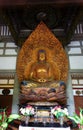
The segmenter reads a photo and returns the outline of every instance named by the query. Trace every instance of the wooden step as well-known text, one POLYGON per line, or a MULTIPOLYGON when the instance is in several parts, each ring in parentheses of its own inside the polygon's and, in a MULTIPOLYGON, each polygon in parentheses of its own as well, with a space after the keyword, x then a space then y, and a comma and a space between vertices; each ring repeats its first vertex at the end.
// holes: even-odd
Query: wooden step
POLYGON ((21 123, 21 121, 19 120, 13 120, 15 121, 10 122, 7 129, 5 130, 19 130, 19 126, 21 123))

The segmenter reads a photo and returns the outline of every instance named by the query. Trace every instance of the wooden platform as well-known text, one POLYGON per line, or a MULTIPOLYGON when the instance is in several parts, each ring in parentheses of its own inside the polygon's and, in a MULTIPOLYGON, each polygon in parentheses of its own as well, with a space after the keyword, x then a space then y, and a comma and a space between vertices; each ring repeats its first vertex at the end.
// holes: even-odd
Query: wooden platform
MULTIPOLYGON (((19 125, 21 124, 21 120, 15 120, 8 125, 8 128, 6 130, 19 130, 19 125)), ((71 130, 78 130, 78 128, 73 128, 70 126, 71 130)), ((69 125, 71 125, 69 124, 69 125)))

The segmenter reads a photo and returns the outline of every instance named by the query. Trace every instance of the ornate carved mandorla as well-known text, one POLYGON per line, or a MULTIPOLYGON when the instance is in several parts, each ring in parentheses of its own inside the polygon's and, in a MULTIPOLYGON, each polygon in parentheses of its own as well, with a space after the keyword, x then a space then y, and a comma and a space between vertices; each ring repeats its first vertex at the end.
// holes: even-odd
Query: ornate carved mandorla
POLYGON ((68 74, 68 61, 66 53, 60 42, 42 21, 40 23, 32 33, 27 39, 23 45, 19 53, 17 61, 17 75, 20 83, 22 83, 21 86, 21 96, 23 101, 33 101, 37 102, 38 101, 43 102, 47 101, 50 102, 56 102, 60 104, 66 104, 66 91, 65 93, 66 88, 65 83, 66 85, 68 74))

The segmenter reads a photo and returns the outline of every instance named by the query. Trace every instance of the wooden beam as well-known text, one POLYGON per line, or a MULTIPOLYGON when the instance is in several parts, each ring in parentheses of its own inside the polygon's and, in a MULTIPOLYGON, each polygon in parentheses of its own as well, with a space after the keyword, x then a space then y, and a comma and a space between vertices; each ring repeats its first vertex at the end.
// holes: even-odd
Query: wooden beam
POLYGON ((4 6, 2 7, 9 6, 15 6, 22 5, 20 6, 24 5, 35 4, 33 5, 38 4, 65 4, 74 3, 79 4, 83 4, 83 0, 45 0, 47 1, 43 0, 42 1, 40 0, 11 0, 13 1, 9 0, 0 0, 0 6, 4 6))
POLYGON ((12 36, 16 44, 18 40, 18 33, 14 25, 14 22, 13 24, 9 16, 10 15, 8 15, 6 10, 0 10, 0 16, 4 21, 7 26, 8 26, 12 36))
POLYGON ((63 44, 64 44, 64 46, 68 45, 70 42, 75 32, 75 30, 77 26, 77 25, 82 17, 83 17, 83 11, 82 7, 79 7, 79 9, 77 9, 77 11, 75 15, 76 16, 74 16, 68 31, 66 34, 66 37, 63 44))

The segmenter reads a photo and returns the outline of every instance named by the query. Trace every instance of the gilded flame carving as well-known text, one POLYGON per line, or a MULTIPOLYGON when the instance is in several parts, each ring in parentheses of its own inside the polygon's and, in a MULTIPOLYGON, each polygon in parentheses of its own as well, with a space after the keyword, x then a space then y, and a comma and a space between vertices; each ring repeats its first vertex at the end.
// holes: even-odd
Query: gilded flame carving
POLYGON ((60 42, 49 29, 43 22, 40 22, 40 23, 27 39, 23 45, 20 51, 19 50, 19 54, 17 60, 17 67, 16 65, 17 75, 20 82, 24 80, 28 80, 29 79, 30 69, 33 63, 37 62, 37 55, 38 51, 42 49, 45 50, 46 54, 46 58, 48 63, 50 63, 53 67, 55 78, 55 80, 62 80, 66 82, 67 81, 68 71, 68 59, 65 51, 60 42))

